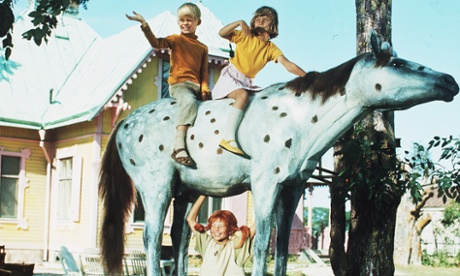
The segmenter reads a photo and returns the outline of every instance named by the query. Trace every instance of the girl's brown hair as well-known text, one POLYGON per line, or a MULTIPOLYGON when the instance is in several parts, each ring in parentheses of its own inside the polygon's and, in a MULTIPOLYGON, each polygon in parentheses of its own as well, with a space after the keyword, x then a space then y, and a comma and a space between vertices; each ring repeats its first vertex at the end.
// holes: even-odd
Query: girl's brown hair
POLYGON ((216 210, 208 219, 208 223, 205 227, 201 224, 197 224, 194 226, 195 230, 202 233, 210 229, 212 225, 215 221, 219 220, 225 223, 229 236, 234 234, 237 231, 241 231, 242 235, 241 240, 239 244, 234 247, 237 248, 241 248, 244 242, 250 235, 250 229, 246 226, 241 226, 240 229, 237 225, 237 219, 231 211, 225 210, 216 210))
POLYGON ((272 39, 278 36, 279 33, 278 28, 278 15, 275 9, 272 8, 267 6, 262 6, 256 10, 250 22, 250 26, 253 31, 255 28, 255 24, 254 26, 255 20, 256 18, 262 16, 266 16, 271 19, 271 23, 268 30, 271 40, 272 39))

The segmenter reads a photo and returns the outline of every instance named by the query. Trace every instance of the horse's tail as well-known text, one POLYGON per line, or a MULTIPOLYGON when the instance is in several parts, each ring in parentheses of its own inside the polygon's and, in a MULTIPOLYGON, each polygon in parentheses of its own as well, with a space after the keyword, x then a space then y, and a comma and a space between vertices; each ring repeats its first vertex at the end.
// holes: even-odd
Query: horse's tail
POLYGON ((116 143, 116 134, 122 122, 120 122, 111 134, 101 162, 99 186, 99 195, 103 202, 103 213, 102 226, 100 234, 100 241, 102 260, 107 273, 122 273, 123 266, 122 264, 124 251, 125 231, 125 224, 129 216, 132 206, 135 202, 136 198, 136 190, 129 176, 123 167, 121 162, 116 143))

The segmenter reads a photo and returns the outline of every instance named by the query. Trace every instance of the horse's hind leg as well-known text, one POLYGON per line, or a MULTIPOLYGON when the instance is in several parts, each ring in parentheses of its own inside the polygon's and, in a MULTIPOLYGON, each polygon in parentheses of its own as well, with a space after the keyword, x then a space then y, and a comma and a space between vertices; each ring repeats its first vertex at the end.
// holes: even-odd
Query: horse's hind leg
POLYGON ((172 193, 169 184, 154 183, 156 184, 146 185, 137 188, 139 192, 140 192, 144 206, 145 212, 145 216, 143 236, 144 240, 144 246, 147 256, 147 276, 161 276, 160 262, 162 241, 164 224, 165 217, 172 197, 172 193))
POLYGON ((276 239, 275 268, 275 275, 286 275, 286 270, 288 257, 289 241, 291 227, 293 218, 301 197, 302 197, 304 190, 303 185, 297 185, 289 186, 285 185, 283 187, 278 201, 280 205, 276 209, 276 226, 277 230, 276 239))
POLYGON ((173 223, 171 231, 171 235, 174 253, 174 257, 176 265, 176 275, 180 276, 182 275, 186 276, 188 269, 188 251, 191 233, 191 231, 186 221, 186 217, 191 209, 192 204, 186 196, 181 196, 179 197, 175 197, 174 202, 174 210, 173 223))

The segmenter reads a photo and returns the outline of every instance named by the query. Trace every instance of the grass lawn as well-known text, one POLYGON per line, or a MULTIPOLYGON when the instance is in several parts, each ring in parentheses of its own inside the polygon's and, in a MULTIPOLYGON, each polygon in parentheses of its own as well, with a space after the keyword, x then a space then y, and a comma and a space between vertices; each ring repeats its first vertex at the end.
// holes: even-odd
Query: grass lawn
POLYGON ((460 268, 449 268, 441 267, 419 266, 397 266, 395 276, 411 275, 424 276, 455 276, 460 275, 460 268))

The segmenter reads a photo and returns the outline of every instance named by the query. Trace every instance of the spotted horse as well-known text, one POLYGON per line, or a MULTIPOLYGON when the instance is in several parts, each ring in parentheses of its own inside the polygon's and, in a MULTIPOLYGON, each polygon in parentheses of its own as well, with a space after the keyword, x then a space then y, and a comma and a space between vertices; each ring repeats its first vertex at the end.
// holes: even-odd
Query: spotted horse
POLYGON ((349 127, 364 115, 373 110, 399 110, 435 100, 451 101, 460 89, 453 77, 416 63, 395 56, 389 43, 380 43, 378 36, 372 31, 371 38, 372 52, 360 55, 336 67, 322 73, 310 72, 306 76, 269 86, 251 97, 236 137, 242 148, 251 158, 244 158, 225 151, 219 148, 229 109, 233 101, 229 99, 203 102, 199 104, 197 119, 193 127, 189 128, 186 141, 189 152, 197 164, 196 169, 177 164, 171 157, 175 132, 174 118, 178 108, 175 99, 161 99, 139 108, 122 121, 113 132, 106 148, 101 165, 99 189, 104 204, 103 223, 101 231, 101 246, 106 270, 111 273, 121 271, 124 248, 124 228, 136 198, 135 191, 139 191, 145 210, 144 245, 147 256, 148 275, 160 275, 159 263, 164 223, 168 207, 174 197, 174 210, 171 234, 176 264, 176 275, 187 275, 187 256, 190 234, 185 218, 197 193, 217 197, 236 195, 248 190, 252 192, 257 231, 254 240, 253 275, 266 275, 271 225, 274 221, 276 229, 275 275, 286 275, 289 233, 296 206, 304 192, 304 184, 314 170, 320 158, 349 127))

